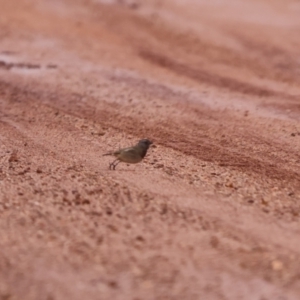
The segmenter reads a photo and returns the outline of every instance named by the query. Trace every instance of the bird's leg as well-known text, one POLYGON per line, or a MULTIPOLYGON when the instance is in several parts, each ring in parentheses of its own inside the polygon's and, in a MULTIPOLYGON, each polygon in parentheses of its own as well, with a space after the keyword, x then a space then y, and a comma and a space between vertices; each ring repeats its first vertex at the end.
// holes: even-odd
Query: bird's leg
POLYGON ((118 159, 114 160, 111 164, 110 162, 109 167, 110 171, 112 168, 114 171, 116 166, 115 163, 116 162, 119 160, 118 159))
POLYGON ((120 163, 119 159, 113 166, 113 170, 115 170, 116 166, 120 163))

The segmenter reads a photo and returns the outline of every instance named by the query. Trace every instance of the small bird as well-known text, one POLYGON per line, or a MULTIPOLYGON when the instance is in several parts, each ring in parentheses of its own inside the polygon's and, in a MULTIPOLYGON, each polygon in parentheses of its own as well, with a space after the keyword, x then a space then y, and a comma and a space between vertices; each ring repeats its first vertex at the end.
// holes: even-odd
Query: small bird
POLYGON ((117 160, 115 160, 109 164, 109 169, 111 169, 115 170, 116 166, 121 162, 129 163, 133 163, 132 164, 141 162, 146 155, 148 149, 153 142, 147 139, 142 139, 134 146, 120 149, 116 151, 110 152, 103 154, 103 156, 110 155, 115 156, 117 160))

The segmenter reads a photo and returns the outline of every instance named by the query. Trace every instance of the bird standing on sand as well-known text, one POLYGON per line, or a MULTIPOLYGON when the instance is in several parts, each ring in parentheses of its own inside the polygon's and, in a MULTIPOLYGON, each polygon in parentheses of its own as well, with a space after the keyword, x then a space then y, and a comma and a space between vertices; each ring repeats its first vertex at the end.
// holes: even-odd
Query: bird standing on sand
POLYGON ((118 151, 109 152, 103 155, 111 155, 116 157, 116 160, 115 160, 109 164, 109 169, 111 169, 115 170, 116 166, 121 162, 130 163, 135 164, 133 163, 138 163, 143 160, 143 159, 146 155, 148 149, 153 142, 147 139, 142 139, 134 146, 117 150, 118 151))

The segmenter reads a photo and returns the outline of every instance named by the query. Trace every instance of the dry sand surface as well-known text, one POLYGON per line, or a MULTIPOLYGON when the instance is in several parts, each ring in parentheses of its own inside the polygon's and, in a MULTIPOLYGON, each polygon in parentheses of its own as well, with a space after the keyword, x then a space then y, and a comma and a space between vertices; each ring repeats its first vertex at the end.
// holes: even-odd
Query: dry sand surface
POLYGON ((300 79, 300 2, 296 0, 142 0, 102 0, 0 0, 0 300, 118 299, 122 300, 167 299, 228 299, 275 300, 300 299, 300 79), (136 165, 119 164, 116 171, 107 170, 112 158, 101 155, 110 150, 130 145, 145 137, 155 141, 144 161, 136 165))

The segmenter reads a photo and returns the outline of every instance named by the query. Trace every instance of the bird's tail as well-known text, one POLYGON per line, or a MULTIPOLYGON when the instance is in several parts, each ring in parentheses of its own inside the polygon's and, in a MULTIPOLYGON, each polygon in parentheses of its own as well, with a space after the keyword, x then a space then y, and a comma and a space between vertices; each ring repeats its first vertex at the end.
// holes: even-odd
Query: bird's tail
POLYGON ((102 155, 103 156, 115 155, 114 154, 113 152, 109 152, 102 155))

